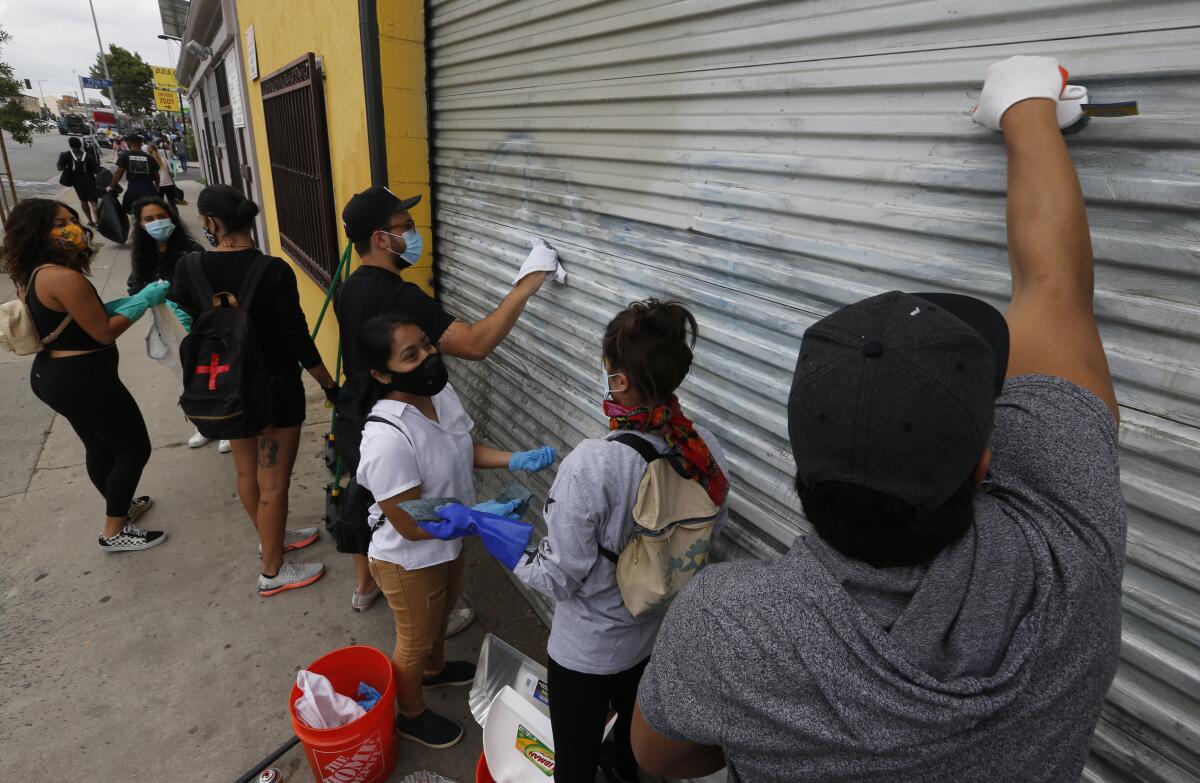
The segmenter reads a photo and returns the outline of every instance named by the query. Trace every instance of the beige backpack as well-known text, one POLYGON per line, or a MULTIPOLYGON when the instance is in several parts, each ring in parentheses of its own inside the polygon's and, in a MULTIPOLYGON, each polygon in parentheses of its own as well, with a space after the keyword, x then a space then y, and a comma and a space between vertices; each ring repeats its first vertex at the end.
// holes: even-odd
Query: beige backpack
POLYGON ((18 299, 0 305, 0 347, 21 356, 28 355, 39 352, 58 337, 71 321, 73 317, 68 314, 55 330, 44 338, 39 335, 26 303, 26 299, 38 272, 49 264, 37 267, 31 274, 28 286, 25 290, 18 289, 18 299))
POLYGON ((673 454, 661 454, 645 439, 635 434, 626 433, 611 439, 637 451, 648 463, 640 483, 633 513, 635 525, 632 536, 619 555, 600 547, 601 554, 615 564, 617 581, 626 608, 635 616, 656 611, 664 611, 687 583, 707 562, 711 536, 720 510, 700 484, 686 475, 680 457, 673 454))

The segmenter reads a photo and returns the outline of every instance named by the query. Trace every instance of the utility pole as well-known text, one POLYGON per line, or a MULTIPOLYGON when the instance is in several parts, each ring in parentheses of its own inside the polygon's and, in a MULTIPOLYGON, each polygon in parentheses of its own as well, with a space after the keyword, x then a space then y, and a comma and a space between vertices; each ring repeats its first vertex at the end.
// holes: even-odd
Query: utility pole
POLYGON ((2 153, 4 166, 6 171, 12 196, 12 203, 14 207, 19 202, 15 188, 15 183, 10 163, 8 158, 6 146, 4 139, 3 131, 0 129, 0 153, 2 153))
POLYGON ((117 117, 118 110, 115 95, 115 90, 113 86, 107 63, 107 59, 100 34, 92 0, 88 0, 92 15, 100 53, 100 57, 106 80, 110 81, 109 92, 114 118, 117 117))
POLYGON ((42 87, 45 80, 36 80, 39 86, 39 92, 41 97, 43 109, 45 109, 48 113, 49 108, 44 95, 44 91, 42 87))

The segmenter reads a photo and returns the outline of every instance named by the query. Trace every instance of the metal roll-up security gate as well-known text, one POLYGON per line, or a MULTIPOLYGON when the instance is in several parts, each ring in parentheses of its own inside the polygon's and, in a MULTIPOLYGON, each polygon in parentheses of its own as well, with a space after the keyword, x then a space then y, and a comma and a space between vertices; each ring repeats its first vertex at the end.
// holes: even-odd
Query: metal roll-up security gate
MULTIPOLYGON (((1140 117, 1098 119, 1069 141, 1087 199, 1096 259, 1096 307, 1122 406, 1122 470, 1129 515, 1122 658, 1084 778, 1097 781, 1178 781, 1200 779, 1200 209, 1200 2, 963 2, 632 0, 430 0, 429 9, 436 262, 443 302, 464 319, 480 319, 506 294, 532 234, 557 246, 571 276, 566 287, 547 283, 507 341, 484 363, 453 363, 453 377, 484 437, 504 447, 528 447, 547 440, 561 449, 603 432, 598 361, 602 327, 627 301, 652 295, 683 300, 697 314, 702 332, 694 369, 681 394, 685 409, 722 440, 733 472, 732 522, 719 551, 726 557, 772 557, 785 549, 804 525, 794 493, 784 405, 801 336, 807 325, 843 304, 892 288, 967 292, 1004 307, 1010 289, 1004 224, 1005 160, 1002 139, 967 118, 988 64, 1011 54, 1057 55, 1097 102, 1138 100, 1140 117)), ((532 479, 543 494, 552 475, 532 479)))

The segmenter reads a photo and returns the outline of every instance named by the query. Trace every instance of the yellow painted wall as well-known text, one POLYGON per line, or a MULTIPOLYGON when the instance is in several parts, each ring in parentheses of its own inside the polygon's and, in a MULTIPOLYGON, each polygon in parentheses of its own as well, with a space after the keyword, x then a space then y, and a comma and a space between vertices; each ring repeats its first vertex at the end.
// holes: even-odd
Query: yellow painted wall
MULTIPOLYGON (((310 51, 321 57, 325 75, 324 88, 331 157, 335 211, 340 250, 347 244, 339 213, 352 195, 371 185, 357 2, 350 0, 298 3, 293 0, 237 0, 239 39, 245 63, 245 30, 254 25, 259 75, 253 82, 247 72, 247 111, 255 138, 267 228, 272 253, 290 261, 279 240, 279 227, 262 106, 260 80, 310 51)), ((423 202, 413 210, 414 220, 426 239, 426 250, 421 260, 403 276, 432 293, 432 249, 429 161, 426 109, 424 37, 424 0, 377 0, 390 188, 402 197, 421 193, 423 202)), ((301 302, 312 328, 326 293, 297 265, 301 302)), ((335 321, 327 314, 316 342, 332 371, 336 354, 338 333, 335 321)), ((352 255, 352 268, 357 267, 358 255, 352 255)))
POLYGON ((427 110, 424 0, 376 0, 380 36, 380 66, 385 118, 389 188, 402 197, 420 194, 423 200, 411 211, 414 221, 426 240, 426 249, 419 262, 403 274, 404 278, 418 284, 433 294, 433 238, 431 226, 430 176, 427 110))

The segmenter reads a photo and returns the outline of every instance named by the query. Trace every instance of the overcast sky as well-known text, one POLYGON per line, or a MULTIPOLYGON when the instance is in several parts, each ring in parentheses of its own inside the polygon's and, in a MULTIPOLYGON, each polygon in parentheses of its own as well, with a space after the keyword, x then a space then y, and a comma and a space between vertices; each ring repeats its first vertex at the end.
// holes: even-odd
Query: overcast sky
MULTIPOLYGON (((0 60, 12 65, 16 78, 31 80, 34 89, 23 92, 40 98, 37 80, 44 80, 42 88, 48 101, 66 94, 76 95, 78 88, 76 73, 86 76, 99 50, 87 0, 0 0, 0 24, 13 38, 0 52, 0 60)), ((101 37, 106 48, 113 43, 138 53, 151 65, 174 66, 178 55, 178 44, 157 39, 163 32, 157 0, 93 0, 101 37)), ((89 90, 87 98, 100 97, 98 92, 89 90)))

